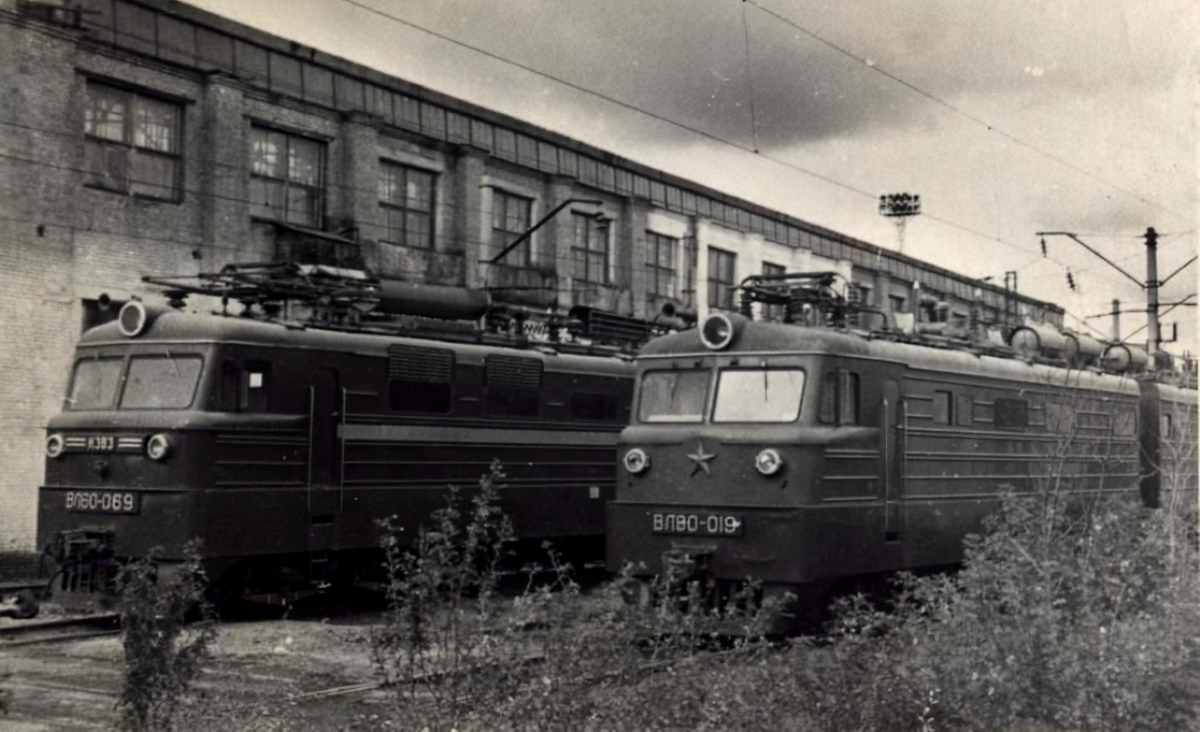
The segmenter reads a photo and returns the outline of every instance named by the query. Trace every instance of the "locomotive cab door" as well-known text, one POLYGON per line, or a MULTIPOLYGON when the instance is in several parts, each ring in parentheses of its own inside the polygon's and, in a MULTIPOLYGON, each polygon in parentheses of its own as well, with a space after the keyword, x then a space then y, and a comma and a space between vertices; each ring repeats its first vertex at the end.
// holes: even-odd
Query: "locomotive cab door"
POLYGON ((335 538, 336 519, 341 510, 342 498, 342 447, 339 427, 343 416, 343 399, 339 373, 333 369, 324 368, 316 371, 309 388, 309 463, 307 496, 309 528, 309 552, 323 552, 332 549, 335 538))
POLYGON ((899 384, 893 380, 886 380, 883 385, 880 414, 881 458, 883 463, 885 516, 884 521, 885 542, 900 542, 903 538, 904 457, 906 434, 906 406, 902 401, 899 384))

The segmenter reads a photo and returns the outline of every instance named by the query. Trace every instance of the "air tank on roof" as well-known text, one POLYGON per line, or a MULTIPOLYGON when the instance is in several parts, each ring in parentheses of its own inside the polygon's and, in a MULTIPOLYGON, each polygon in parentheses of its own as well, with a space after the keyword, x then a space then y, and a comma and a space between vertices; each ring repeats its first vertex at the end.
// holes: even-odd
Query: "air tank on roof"
POLYGON ((1126 344, 1112 344, 1105 350, 1101 364, 1107 371, 1124 374, 1141 372, 1145 369, 1149 361, 1149 357, 1146 351, 1140 348, 1126 344))
POLYGON ((1067 341, 1065 348, 1064 356, 1072 366, 1078 368, 1091 365, 1097 365, 1105 349, 1104 343, 1081 333, 1067 332, 1065 336, 1067 341))
POLYGON ((375 306, 376 311, 396 315, 406 315, 451 320, 477 320, 485 314, 491 305, 491 299, 487 291, 463 287, 425 284, 383 279, 378 282, 379 303, 375 306))
POLYGON ((1011 334, 1009 344, 1018 355, 1025 357, 1064 358, 1067 347, 1067 337, 1055 329, 1045 325, 1029 324, 1016 328, 1011 334))

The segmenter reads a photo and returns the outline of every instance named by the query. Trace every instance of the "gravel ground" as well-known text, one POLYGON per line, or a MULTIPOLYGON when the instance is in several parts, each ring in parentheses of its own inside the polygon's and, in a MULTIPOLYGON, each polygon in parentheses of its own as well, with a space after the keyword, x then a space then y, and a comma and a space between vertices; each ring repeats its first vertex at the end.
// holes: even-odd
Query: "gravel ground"
MULTIPOLYGON (((375 679, 370 654, 370 635, 377 613, 326 620, 274 620, 222 623, 212 656, 195 686, 207 696, 204 702, 182 712, 195 723, 183 728, 204 729, 220 724, 220 730, 328 730, 386 728, 391 695, 373 688, 375 679)), ((0 650, 0 691, 7 691, 8 713, 0 716, 0 730, 69 732, 111 729, 116 717, 115 706, 121 683, 121 646, 119 636, 36 645, 0 650)))

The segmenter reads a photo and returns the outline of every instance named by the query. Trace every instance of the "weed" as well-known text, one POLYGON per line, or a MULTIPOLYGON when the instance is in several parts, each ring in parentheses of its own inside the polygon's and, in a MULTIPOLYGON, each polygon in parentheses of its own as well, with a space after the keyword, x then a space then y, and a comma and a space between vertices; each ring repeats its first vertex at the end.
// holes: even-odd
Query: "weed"
POLYGON ((172 573, 163 572, 159 561, 160 551, 153 550, 148 558, 137 560, 123 567, 118 576, 124 659, 124 681, 117 705, 119 712, 118 728, 135 732, 175 729, 178 710, 209 651, 216 632, 212 609, 204 599, 205 582, 196 545, 185 546, 185 562, 171 567, 172 573), (189 612, 199 610, 200 620, 188 627, 185 622, 189 612))

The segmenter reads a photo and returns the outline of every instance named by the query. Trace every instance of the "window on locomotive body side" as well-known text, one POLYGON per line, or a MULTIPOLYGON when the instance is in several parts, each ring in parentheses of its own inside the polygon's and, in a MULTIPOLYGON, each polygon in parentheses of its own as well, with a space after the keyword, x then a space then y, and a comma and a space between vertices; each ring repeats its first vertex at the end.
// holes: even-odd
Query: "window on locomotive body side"
POLYGON ((388 347, 388 404, 390 409, 402 412, 446 414, 451 411, 453 403, 453 378, 455 362, 455 353, 448 349, 444 349, 396 344, 388 347))
POLYGON ((933 392, 932 407, 932 422, 935 424, 950 425, 954 423, 953 416, 953 396, 951 392, 938 390, 933 392))
POLYGON ((860 382, 859 374, 845 370, 831 371, 825 372, 822 382, 818 413, 818 421, 823 424, 838 425, 853 425, 859 423, 860 382))
POLYGON ((615 394, 576 392, 571 395, 569 402, 569 412, 572 420, 597 422, 617 422, 619 410, 615 394))
POLYGON ((381 159, 378 197, 380 224, 384 228, 383 241, 412 248, 432 249, 434 242, 434 221, 436 176, 431 172, 381 159))
POLYGON ((317 228, 321 226, 324 208, 324 185, 325 143, 316 140, 255 125, 251 129, 251 171, 249 192, 250 216, 317 228))
POLYGON ((182 105, 90 80, 86 84, 84 123, 86 163, 85 185, 134 196, 176 202, 182 200, 181 172, 182 164, 181 143, 182 105))
POLYGON ((218 411, 235 412, 268 412, 271 405, 271 377, 272 365, 270 361, 260 360, 241 360, 230 358, 222 362, 217 403, 218 411))
POLYGON ((1006 398, 995 398, 993 405, 993 425, 996 430, 1025 430, 1029 424, 1029 403, 1025 400, 1006 398))
MULTIPOLYGON (((514 194, 499 188, 492 188, 492 225, 490 246, 494 256, 508 247, 531 227, 532 199, 514 194)), ((531 264, 531 237, 527 237, 520 245, 508 252, 501 261, 509 266, 526 267, 531 264)))

